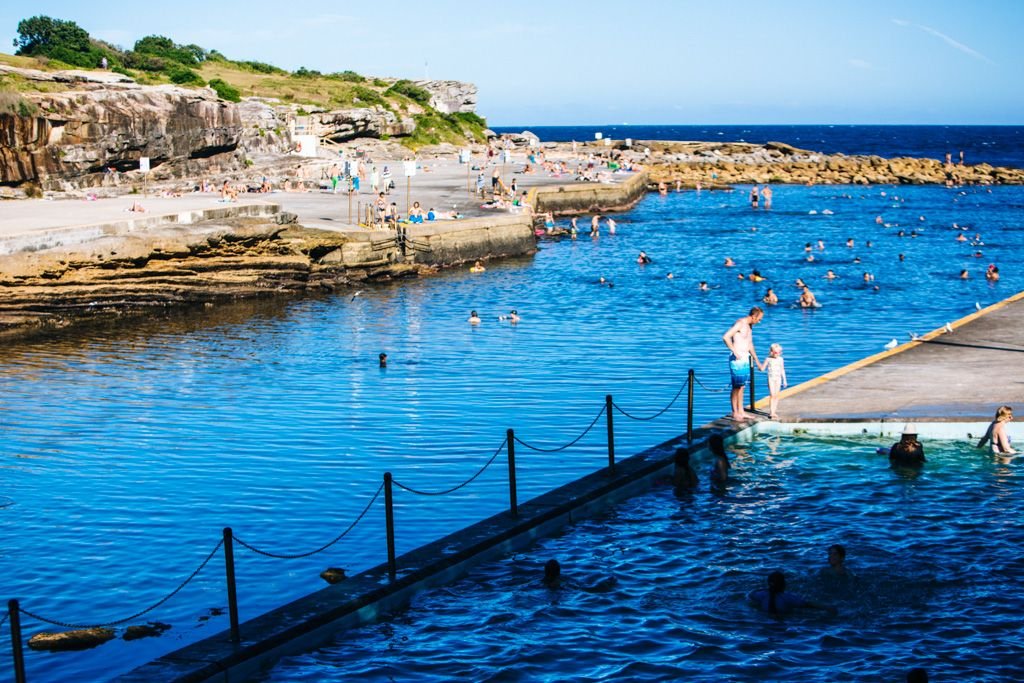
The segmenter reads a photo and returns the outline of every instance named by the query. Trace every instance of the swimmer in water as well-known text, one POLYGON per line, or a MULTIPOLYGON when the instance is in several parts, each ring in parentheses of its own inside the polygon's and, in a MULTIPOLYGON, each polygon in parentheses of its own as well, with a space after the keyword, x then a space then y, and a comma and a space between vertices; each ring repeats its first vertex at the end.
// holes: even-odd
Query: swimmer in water
POLYGON ((720 434, 716 433, 711 435, 708 441, 708 446, 713 458, 710 474, 710 481, 713 488, 723 488, 728 480, 728 476, 731 466, 724 448, 724 442, 723 438, 720 434))
POLYGON ((798 594, 786 592, 786 581, 784 573, 780 571, 774 571, 767 578, 767 589, 753 590, 748 595, 748 600, 754 604, 757 608, 766 613, 779 616, 786 614, 798 608, 807 608, 827 611, 830 615, 834 615, 838 612, 834 607, 809 601, 798 594))
POLYGON ((750 281, 755 282, 761 282, 766 279, 760 274, 759 270, 754 269, 749 277, 750 281))
POLYGON ((817 247, 819 251, 824 251, 825 249, 825 243, 820 238, 817 242, 817 247))
POLYGON ((477 313, 477 311, 473 310, 469 318, 468 317, 468 322, 473 325, 477 325, 480 324, 481 320, 477 313))
POLYGON ((999 281, 1000 277, 999 271, 998 267, 991 263, 986 270, 986 280, 994 282, 999 281))
POLYGON ((480 260, 476 260, 474 264, 470 269, 470 272, 474 273, 478 273, 485 272, 486 268, 485 268, 480 260))
POLYGON ((963 280, 964 280, 968 279, 968 270, 965 269, 960 271, 959 278, 963 280))
POLYGON ((387 353, 381 352, 378 357, 379 361, 379 368, 387 368, 387 353))
POLYGON ((637 264, 646 265, 651 263, 651 259, 646 255, 645 251, 640 251, 640 252, 636 259, 637 264))
POLYGON ((807 286, 804 287, 799 300, 799 304, 801 308, 815 308, 820 307, 815 296, 807 286))
POLYGON ((666 276, 667 279, 673 279, 674 277, 673 273, 672 272, 668 272, 666 276))
POLYGON ((805 260, 808 262, 814 262, 815 260, 815 258, 813 254, 808 254, 805 260))
POLYGON ((683 447, 678 447, 674 454, 674 462, 673 485, 676 491, 696 489, 698 483, 698 478, 690 463, 690 455, 687 449, 683 447))
POLYGON ((828 547, 828 566, 821 570, 822 577, 836 578, 840 577, 847 578, 852 576, 845 566, 846 550, 844 546, 839 544, 835 544, 828 547))
POLYGON ((723 265, 726 267, 731 267, 735 266, 735 263, 731 257, 725 257, 723 265))
POLYGON ((778 297, 772 288, 768 288, 762 300, 765 304, 774 305, 778 303, 778 297))
POLYGON ((801 278, 797 278, 795 282, 795 286, 799 288, 806 288, 807 286, 801 278))
POLYGON ((698 286, 699 291, 709 291, 709 287, 707 282, 705 281, 701 281, 698 286))
POLYGON ((839 277, 835 274, 833 270, 829 269, 824 277, 825 279, 830 280, 834 280, 838 278, 839 277))
POLYGON ((864 272, 863 277, 863 281, 866 282, 870 282, 874 280, 874 276, 872 273, 868 272, 864 272))
POLYGON ((1017 453, 1011 446, 1010 438, 1006 431, 1007 426, 1013 419, 1012 406, 1004 405, 998 408, 992 421, 982 439, 978 442, 977 447, 982 448, 990 442, 991 453, 999 455, 1011 455, 1017 453))

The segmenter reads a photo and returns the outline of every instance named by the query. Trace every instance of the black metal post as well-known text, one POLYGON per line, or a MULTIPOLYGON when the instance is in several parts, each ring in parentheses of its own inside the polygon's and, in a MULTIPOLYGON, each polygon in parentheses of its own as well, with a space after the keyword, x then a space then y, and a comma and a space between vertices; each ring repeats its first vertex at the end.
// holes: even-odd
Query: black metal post
POLYGON ((21 628, 20 619, 20 609, 18 600, 13 599, 8 601, 8 610, 11 633, 12 654, 15 679, 16 683, 25 683, 26 679, 25 674, 21 628))
POLYGON ((225 560, 231 638, 236 647, 240 642, 239 621, 233 549, 233 530, 226 526, 223 530, 223 544, 225 560))
POLYGON ((615 468, 614 434, 613 421, 613 400, 612 395, 606 395, 606 404, 605 408, 607 421, 608 466, 610 474, 614 474, 615 468))
POLYGON ((394 527, 393 505, 392 482, 392 474, 387 471, 384 475, 385 509, 386 513, 386 530, 388 562, 388 570, 391 581, 395 580, 396 576, 395 542, 394 527))
POLYGON ((695 373, 693 369, 689 369, 687 382, 688 386, 687 405, 687 441, 688 445, 692 444, 693 420, 694 389, 695 379, 695 373))
POLYGON ((751 357, 750 372, 749 410, 754 411, 755 409, 755 405, 756 401, 755 396, 755 365, 753 361, 753 357, 751 357))
POLYGON ((508 458, 510 512, 513 517, 518 517, 517 493, 515 460, 515 438, 513 429, 507 429, 507 441, 506 445, 508 458))

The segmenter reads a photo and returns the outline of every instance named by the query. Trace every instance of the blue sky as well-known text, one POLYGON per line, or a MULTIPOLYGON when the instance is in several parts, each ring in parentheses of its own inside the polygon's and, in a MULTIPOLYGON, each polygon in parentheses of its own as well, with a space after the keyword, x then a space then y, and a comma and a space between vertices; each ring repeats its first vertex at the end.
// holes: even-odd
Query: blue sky
POLYGON ((266 61, 288 69, 307 68, 409 78, 447 78, 475 82, 479 88, 479 111, 494 125, 646 123, 743 124, 773 123, 1024 124, 1024 0, 928 1, 906 0, 727 2, 653 0, 644 3, 562 0, 487 3, 434 0, 290 4, 266 1, 82 2, 38 0, 31 3, 4 2, 0 8, 0 32, 10 52, 19 19, 38 14, 75 21, 92 35, 126 47, 151 33, 221 51, 231 58, 266 61))

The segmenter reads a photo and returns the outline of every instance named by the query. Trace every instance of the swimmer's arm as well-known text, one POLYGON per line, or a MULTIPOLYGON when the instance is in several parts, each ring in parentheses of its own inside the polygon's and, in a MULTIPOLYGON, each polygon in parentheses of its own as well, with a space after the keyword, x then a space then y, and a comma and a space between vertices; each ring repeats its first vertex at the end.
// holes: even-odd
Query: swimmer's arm
POLYGON ((983 436, 977 444, 976 448, 984 448, 989 441, 991 437, 992 431, 992 425, 990 425, 983 436))
POLYGON ((1004 431, 1002 431, 995 440, 997 444, 999 451, 1004 454, 1013 454, 1017 452, 1012 447, 1004 431))

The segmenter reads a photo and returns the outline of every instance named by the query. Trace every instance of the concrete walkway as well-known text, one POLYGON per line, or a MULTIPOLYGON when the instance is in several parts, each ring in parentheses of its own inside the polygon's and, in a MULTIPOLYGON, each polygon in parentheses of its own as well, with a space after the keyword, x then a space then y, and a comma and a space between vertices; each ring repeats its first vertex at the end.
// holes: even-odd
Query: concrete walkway
MULTIPOLYGON (((159 224, 164 217, 168 223, 187 224, 200 220, 228 215, 265 215, 279 209, 297 214, 299 223, 307 227, 345 232, 366 230, 358 226, 360 207, 372 203, 374 197, 365 183, 362 191, 351 198, 343 190, 335 194, 329 191, 293 192, 276 191, 268 194, 240 194, 237 202, 223 203, 219 193, 188 193, 181 197, 158 197, 152 189, 148 197, 129 195, 94 200, 74 199, 9 201, 0 205, 0 255, 88 241, 97 237, 141 231, 159 224), (144 212, 136 213, 129 210, 135 202, 143 206, 144 212)), ((493 165, 474 171, 452 157, 423 160, 421 169, 408 183, 403 175, 394 176, 396 188, 388 198, 405 214, 408 202, 419 201, 424 211, 434 207, 438 212, 457 213, 465 217, 506 216, 509 212, 483 209, 475 191, 477 173, 484 173, 486 191, 490 192, 493 165)), ((553 176, 543 172, 522 174, 526 159, 524 152, 516 152, 511 163, 497 165, 506 184, 516 178, 519 191, 554 186, 597 185, 593 183, 578 183, 570 176, 553 176)), ((402 161, 375 162, 380 169, 386 164, 400 175, 402 161)), ((617 185, 635 174, 612 174, 610 184, 617 185)), ((332 161, 321 159, 311 163, 327 168, 332 161)), ((577 160, 572 160, 569 165, 574 168, 577 160)))
MULTIPOLYGON (((790 422, 828 420, 903 419, 945 421, 990 421, 998 405, 1006 404, 1019 408, 1024 407, 1024 292, 953 323, 953 333, 941 329, 889 351, 881 353, 786 390, 779 407, 780 422, 790 422)), ((759 408, 767 408, 766 399, 757 403, 759 408)))

